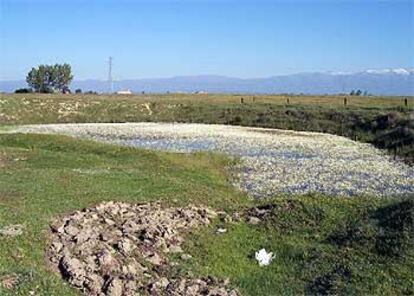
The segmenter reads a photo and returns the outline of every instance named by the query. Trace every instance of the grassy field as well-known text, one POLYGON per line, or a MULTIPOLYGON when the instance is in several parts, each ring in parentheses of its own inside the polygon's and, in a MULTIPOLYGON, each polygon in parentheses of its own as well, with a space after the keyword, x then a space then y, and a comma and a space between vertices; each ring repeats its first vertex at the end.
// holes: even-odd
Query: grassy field
POLYGON ((227 277, 245 295, 288 295, 324 293, 345 294, 397 295, 414 293, 413 201, 371 198, 340 199, 318 196, 308 196, 289 200, 276 198, 261 202, 252 201, 233 189, 226 180, 225 168, 227 159, 210 154, 185 155, 153 152, 102 144, 60 136, 18 135, 0 135, 0 227, 11 224, 24 224, 23 235, 12 238, 0 237, 0 275, 16 273, 22 282, 13 290, 1 289, 0 295, 27 295, 32 290, 37 295, 77 295, 77 291, 72 289, 47 267, 44 253, 47 243, 48 225, 53 217, 107 200, 138 202, 159 200, 171 205, 203 204, 230 212, 242 212, 255 205, 270 204, 274 206, 270 216, 257 226, 241 222, 232 224, 219 222, 190 235, 184 249, 194 257, 190 262, 183 262, 179 272, 183 274, 227 277), (255 251, 263 247, 276 253, 274 262, 269 267, 259 267, 253 257, 255 251), (226 233, 217 236, 215 229, 219 226, 228 229, 226 233))
POLYGON ((404 97, 347 97, 347 106, 344 105, 344 96, 280 96, 212 95, 201 95, 178 94, 124 96, 120 95, 50 95, 28 94, 10 95, 4 94, 0 96, 0 124, 6 125, 36 123, 97 122, 138 122, 142 121, 161 122, 214 123, 322 132, 346 136, 364 142, 370 142, 380 148, 384 148, 410 162, 414 162, 414 121, 412 117, 414 100, 411 96, 407 98, 408 106, 405 106, 404 97))
MULTIPOLYGON (((408 107, 404 106, 404 97, 348 97, 346 106, 342 96, 275 96, 217 95, 207 95, 203 94, 195 95, 183 94, 149 95, 71 95, 49 94, 0 94, 0 123, 5 124, 47 123, 68 122, 107 122, 168 121, 218 123, 233 123, 275 127, 282 124, 286 127, 295 127, 295 121, 298 114, 294 114, 294 110, 302 111, 306 114, 330 112, 334 114, 362 114, 368 118, 386 112, 400 112, 404 114, 413 110, 414 98, 408 97, 408 107), (272 111, 276 116, 281 109, 290 118, 287 122, 273 118, 272 111)), ((302 125, 301 129, 310 128, 302 125)), ((315 120, 319 118, 315 115, 315 120)))
MULTIPOLYGON (((226 160, 216 156, 207 154, 193 155, 182 155, 150 152, 88 142, 56 136, 14 135, 0 135, 0 227, 12 224, 21 224, 25 225, 24 234, 15 238, 0 237, 0 274, 16 272, 26 279, 18 290, 10 294, 27 295, 29 291, 35 290, 37 295, 72 295, 77 294, 68 288, 60 278, 49 271, 45 263, 44 250, 46 246, 46 234, 50 220, 54 216, 93 205, 106 200, 137 202, 160 200, 170 204, 184 205, 190 203, 210 205, 215 208, 234 209, 250 202, 238 193, 227 183, 223 168, 226 160)), ((3 295, 8 291, 2 290, 0 294, 3 295)))
MULTIPOLYGON (((196 276, 207 275, 230 278, 231 283, 244 295, 307 295, 324 294, 351 295, 414 295, 414 203, 412 198, 406 200, 372 197, 341 199, 324 196, 310 196, 272 199, 261 201, 251 200, 230 185, 226 169, 230 160, 218 155, 202 153, 188 155, 147 151, 53 135, 0 134, 0 228, 12 224, 24 224, 23 234, 15 237, 0 236, 0 279, 6 275, 16 274, 20 282, 12 289, 0 288, 0 295, 39 295, 79 295, 78 291, 72 288, 48 267, 45 257, 50 220, 54 217, 108 200, 140 202, 157 200, 169 205, 204 204, 218 210, 245 213, 250 207, 267 205, 271 210, 259 225, 251 225, 245 222, 229 223, 217 221, 212 225, 189 234, 183 249, 194 257, 187 261, 179 261, 178 273, 196 276), (254 252, 263 247, 276 254, 271 266, 259 267, 254 259, 254 252), (226 234, 216 234, 217 227, 227 228, 226 234)), ((369 123, 377 122, 378 117, 394 114, 388 127, 378 130, 383 133, 394 129, 396 124, 405 120, 411 125, 410 109, 402 106, 402 98, 371 99, 367 98, 349 99, 346 109, 341 97, 291 97, 288 107, 284 96, 257 96, 254 101, 252 96, 244 96, 244 104, 240 103, 240 96, 187 95, 114 97, 102 96, 0 95, 0 122, 2 130, 14 124, 65 122, 176 121, 243 124, 298 129, 315 129, 324 128, 333 133, 342 120, 353 118, 369 123)), ((360 133, 372 141, 377 135, 372 132, 360 133)))

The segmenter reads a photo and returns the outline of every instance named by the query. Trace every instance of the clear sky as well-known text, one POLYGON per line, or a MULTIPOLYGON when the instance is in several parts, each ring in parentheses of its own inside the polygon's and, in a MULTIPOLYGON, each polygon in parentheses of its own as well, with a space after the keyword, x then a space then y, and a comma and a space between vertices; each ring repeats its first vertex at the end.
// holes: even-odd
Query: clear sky
POLYGON ((113 55, 114 61, 113 77, 117 79, 164 77, 183 75, 216 74, 246 78, 315 71, 357 71, 367 69, 414 67, 414 0, 408 1, 342 0, 262 1, 258 0, 218 1, 182 1, 70 0, 0 0, 0 80, 24 79, 30 67, 43 63, 67 62, 71 64, 76 79, 107 79, 107 58, 113 55))

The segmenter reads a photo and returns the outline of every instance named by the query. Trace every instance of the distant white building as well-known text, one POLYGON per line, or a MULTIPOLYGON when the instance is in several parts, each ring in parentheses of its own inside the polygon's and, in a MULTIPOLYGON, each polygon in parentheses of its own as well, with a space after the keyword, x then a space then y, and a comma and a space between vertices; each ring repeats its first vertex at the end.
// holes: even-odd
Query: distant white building
POLYGON ((117 91, 116 94, 125 95, 130 95, 133 93, 129 90, 119 90, 121 91, 117 91))

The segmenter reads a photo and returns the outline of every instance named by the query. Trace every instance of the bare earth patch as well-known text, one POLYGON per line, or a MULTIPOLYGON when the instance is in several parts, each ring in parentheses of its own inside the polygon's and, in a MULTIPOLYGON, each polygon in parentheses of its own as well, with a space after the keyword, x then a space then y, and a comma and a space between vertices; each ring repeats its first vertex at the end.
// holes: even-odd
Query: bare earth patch
MULTIPOLYGON (((171 270, 173 264, 169 261, 167 253, 182 253, 181 244, 185 233, 194 228, 209 224, 217 214, 208 208, 191 206, 183 208, 164 208, 158 203, 152 203, 135 205, 118 202, 106 202, 95 207, 76 212, 52 223, 51 243, 47 251, 47 256, 51 263, 71 285, 82 290, 86 295, 108 295, 115 296, 140 294, 145 295, 240 295, 235 290, 231 290, 228 286, 228 281, 211 278, 186 278, 172 275, 171 270)), ((182 261, 192 257, 187 254, 181 254, 182 261)))
POLYGON ((0 229, 0 236, 11 237, 19 236, 19 235, 23 234, 23 232, 24 226, 20 224, 17 224, 13 225, 8 225, 1 228, 0 229))
POLYGON ((7 290, 11 290, 15 288, 19 283, 19 279, 17 274, 11 273, 12 274, 7 274, 0 276, 0 287, 7 290))

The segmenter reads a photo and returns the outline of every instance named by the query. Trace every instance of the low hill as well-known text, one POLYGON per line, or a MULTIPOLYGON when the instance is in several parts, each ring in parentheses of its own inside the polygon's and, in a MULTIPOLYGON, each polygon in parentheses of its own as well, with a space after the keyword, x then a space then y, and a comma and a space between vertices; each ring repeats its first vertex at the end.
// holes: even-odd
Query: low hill
MULTIPOLYGON (((289 75, 282 75, 263 78, 253 78, 245 79, 215 75, 181 76, 165 78, 119 80, 114 82, 114 90, 129 89, 134 92, 160 93, 171 92, 193 92, 202 91, 214 93, 263 93, 330 94, 347 93, 359 89, 375 95, 414 95, 414 71, 405 69, 386 69, 384 70, 370 70, 353 73, 337 73, 333 72, 315 73, 301 73, 289 75)), ((72 90, 79 88, 83 90, 91 90, 99 92, 108 92, 108 82, 103 80, 75 80, 71 86, 72 90)), ((11 92, 20 87, 25 87, 27 83, 23 81, 0 81, 0 91, 11 92)))

